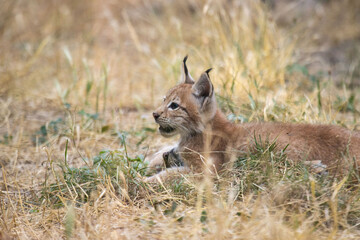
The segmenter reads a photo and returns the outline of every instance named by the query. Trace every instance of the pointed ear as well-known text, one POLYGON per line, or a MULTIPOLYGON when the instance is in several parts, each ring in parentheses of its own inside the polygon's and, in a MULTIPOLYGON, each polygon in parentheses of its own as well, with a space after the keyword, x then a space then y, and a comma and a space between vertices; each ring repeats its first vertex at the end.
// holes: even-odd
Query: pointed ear
POLYGON ((186 63, 188 56, 185 56, 184 60, 183 58, 182 71, 182 82, 185 83, 190 84, 194 84, 194 81, 190 74, 186 65, 186 63))
POLYGON ((201 106, 202 107, 208 103, 211 99, 213 97, 213 93, 214 89, 210 79, 209 76, 209 72, 211 71, 211 67, 210 69, 206 70, 200 77, 198 81, 193 85, 192 90, 193 94, 200 100, 201 106))

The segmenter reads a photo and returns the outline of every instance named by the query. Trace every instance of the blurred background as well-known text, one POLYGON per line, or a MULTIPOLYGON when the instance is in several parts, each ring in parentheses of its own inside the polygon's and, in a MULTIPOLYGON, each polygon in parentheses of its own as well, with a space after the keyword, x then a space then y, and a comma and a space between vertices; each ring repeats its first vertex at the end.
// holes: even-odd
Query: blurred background
POLYGON ((214 80, 220 85, 235 79, 236 84, 247 84, 249 78, 256 78, 257 83, 267 87, 295 80, 286 78, 290 68, 305 70, 311 75, 326 76, 331 74, 333 80, 339 85, 344 84, 354 86, 359 85, 360 4, 357 0, 317 0, 211 1, 138 1, 98 1, 42 0, 34 1, 14 0, 10 1, 4 0, 0 3, 0 78, 2 99, 12 96, 26 99, 39 98, 53 99, 59 96, 59 91, 69 91, 66 101, 78 103, 87 97, 91 100, 99 87, 105 71, 108 79, 107 88, 109 101, 114 101, 121 106, 138 104, 152 107, 155 98, 179 79, 180 62, 185 55, 189 55, 189 69, 195 77, 209 67, 214 67, 214 80))

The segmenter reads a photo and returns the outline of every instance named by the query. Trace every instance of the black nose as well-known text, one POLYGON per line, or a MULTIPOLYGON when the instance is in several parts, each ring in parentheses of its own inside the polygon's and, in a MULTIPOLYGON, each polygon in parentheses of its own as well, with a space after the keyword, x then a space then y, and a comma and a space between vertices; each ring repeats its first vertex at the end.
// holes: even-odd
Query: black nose
POLYGON ((160 115, 160 114, 155 112, 153 112, 153 116, 156 121, 159 117, 160 115))

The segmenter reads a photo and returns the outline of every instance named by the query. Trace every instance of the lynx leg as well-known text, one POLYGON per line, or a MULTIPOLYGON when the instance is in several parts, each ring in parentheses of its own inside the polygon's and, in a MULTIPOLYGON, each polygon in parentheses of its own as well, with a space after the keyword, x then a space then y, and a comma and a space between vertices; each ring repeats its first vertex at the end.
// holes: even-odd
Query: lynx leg
POLYGON ((173 149, 177 147, 176 145, 171 145, 169 146, 164 147, 159 151, 157 152, 153 155, 147 160, 146 161, 148 164, 148 166, 146 174, 149 175, 154 174, 152 173, 157 173, 166 168, 163 155, 164 153, 169 152, 173 149))
POLYGON ((164 152, 163 155, 163 159, 165 163, 166 168, 177 167, 185 166, 184 165, 184 164, 179 153, 178 154, 177 148, 174 148, 167 152, 164 152))
POLYGON ((190 168, 186 167, 175 167, 173 168, 168 168, 164 170, 159 173, 145 179, 145 182, 149 183, 153 183, 166 182, 178 179, 181 179, 184 174, 186 174, 191 173, 191 172, 190 168))
POLYGON ((322 160, 314 160, 312 161, 305 161, 304 164, 310 166, 311 169, 314 173, 322 175, 326 175, 328 174, 327 165, 324 164, 320 161, 322 160))

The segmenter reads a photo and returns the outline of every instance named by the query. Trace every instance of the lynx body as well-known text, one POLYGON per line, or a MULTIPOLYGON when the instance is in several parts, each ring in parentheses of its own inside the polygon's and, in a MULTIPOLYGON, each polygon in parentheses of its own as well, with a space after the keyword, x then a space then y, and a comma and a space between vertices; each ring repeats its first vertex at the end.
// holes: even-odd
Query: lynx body
MULTIPOLYGON (((212 172, 220 171, 224 163, 228 162, 232 156, 237 157, 254 150, 256 138, 272 142, 276 142, 278 151, 284 149, 288 158, 295 161, 320 162, 329 169, 338 168, 340 161, 346 156, 357 160, 360 164, 360 132, 351 131, 341 127, 330 125, 296 124, 278 123, 257 123, 235 124, 227 120, 223 113, 217 107, 213 85, 210 80, 209 73, 210 69, 204 72, 196 82, 191 77, 186 66, 186 57, 183 62, 183 82, 168 91, 161 106, 153 113, 154 119, 159 125, 159 132, 167 138, 180 133, 180 140, 177 147, 173 151, 164 153, 167 159, 176 153, 183 162, 183 166, 170 168, 148 179, 149 182, 159 177, 165 178, 176 173, 184 173, 189 172, 202 173, 207 165, 212 172)), ((150 163, 150 167, 159 164, 159 159, 150 163)))

